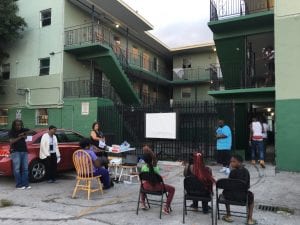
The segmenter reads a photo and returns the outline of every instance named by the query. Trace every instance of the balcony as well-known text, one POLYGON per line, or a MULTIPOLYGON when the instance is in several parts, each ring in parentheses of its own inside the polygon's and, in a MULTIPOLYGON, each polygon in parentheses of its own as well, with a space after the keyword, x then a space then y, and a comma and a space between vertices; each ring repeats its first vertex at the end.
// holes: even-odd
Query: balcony
POLYGON ((69 80, 65 80, 64 83, 64 98, 73 98, 94 97, 99 97, 111 99, 113 101, 117 103, 121 103, 121 101, 114 89, 107 80, 103 80, 99 83, 86 79, 71 79, 69 80))
POLYGON ((67 28, 65 30, 65 48, 68 49, 76 48, 77 46, 81 46, 93 44, 97 44, 110 47, 114 53, 125 70, 129 67, 132 69, 137 69, 141 71, 149 72, 155 75, 163 78, 168 76, 169 73, 167 68, 163 65, 159 64, 157 57, 151 57, 147 54, 143 53, 138 49, 134 48, 127 48, 121 45, 120 39, 116 39, 119 35, 114 32, 109 28, 101 24, 85 24, 67 28))
POLYGON ((194 83, 192 84, 201 83, 208 83, 210 80, 210 72, 211 68, 210 67, 206 68, 202 67, 198 67, 194 68, 174 68, 173 71, 173 80, 172 82, 174 85, 179 84, 185 84, 194 83))
POLYGON ((274 67, 274 61, 268 64, 261 60, 258 60, 251 64, 247 63, 244 67, 244 64, 238 63, 220 63, 220 65, 215 65, 213 70, 211 68, 210 81, 210 90, 213 91, 231 90, 238 89, 261 88, 274 87, 275 78, 274 67))
POLYGON ((274 0, 211 0, 210 3, 210 21, 215 21, 227 19, 235 17, 243 16, 252 14, 260 12, 269 11, 273 9, 274 7, 274 0))

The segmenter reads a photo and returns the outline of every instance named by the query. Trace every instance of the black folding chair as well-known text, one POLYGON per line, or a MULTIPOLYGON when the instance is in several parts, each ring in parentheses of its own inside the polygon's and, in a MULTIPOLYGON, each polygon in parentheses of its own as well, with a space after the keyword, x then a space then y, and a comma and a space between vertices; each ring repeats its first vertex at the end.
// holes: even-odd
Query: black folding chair
POLYGON ((222 215, 226 215, 226 210, 220 210, 219 208, 219 204, 241 206, 246 206, 246 213, 239 211, 231 211, 231 215, 237 217, 241 217, 248 218, 248 187, 246 183, 244 181, 237 179, 223 178, 225 179, 219 179, 216 184, 216 220, 215 224, 217 225, 217 220, 221 219, 220 218, 220 214, 222 215), (218 193, 218 189, 223 189, 223 193, 219 194, 218 193), (230 195, 228 196, 224 196, 224 192, 226 193, 230 193, 230 195))
POLYGON ((183 223, 185 223, 185 215, 187 215, 187 211, 192 211, 192 210, 187 208, 186 203, 187 200, 202 201, 211 202, 211 213, 212 225, 214 224, 213 207, 213 199, 212 192, 208 191, 202 182, 194 176, 189 176, 184 179, 184 193, 183 212, 183 223))
POLYGON ((164 204, 163 198, 164 194, 167 198, 168 196, 168 194, 165 188, 164 183, 162 178, 159 174, 146 172, 143 172, 139 174, 140 182, 141 183, 140 188, 138 199, 136 214, 138 215, 139 208, 140 202, 141 201, 140 198, 141 194, 144 194, 147 202, 148 207, 150 208, 150 202, 152 205, 156 205, 160 206, 160 217, 159 217, 161 220, 163 202, 164 204), (145 189, 144 186, 144 182, 146 182, 151 183, 149 182, 154 182, 153 185, 159 185, 162 187, 161 190, 157 191, 150 191, 145 189), (147 195, 150 195, 161 196, 161 200, 149 199, 147 195))

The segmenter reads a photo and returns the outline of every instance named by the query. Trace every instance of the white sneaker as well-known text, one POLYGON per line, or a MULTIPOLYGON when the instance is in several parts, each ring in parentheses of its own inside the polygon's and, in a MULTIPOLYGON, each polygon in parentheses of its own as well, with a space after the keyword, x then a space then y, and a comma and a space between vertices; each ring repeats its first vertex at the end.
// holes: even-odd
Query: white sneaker
POLYGON ((23 186, 21 187, 20 187, 15 188, 19 190, 23 190, 27 187, 23 186))
POLYGON ((25 189, 31 189, 33 187, 29 186, 26 186, 25 189))
POLYGON ((226 168, 225 174, 228 175, 230 174, 230 168, 226 168))
POLYGON ((218 172, 222 173, 226 172, 226 169, 228 168, 224 167, 218 172))

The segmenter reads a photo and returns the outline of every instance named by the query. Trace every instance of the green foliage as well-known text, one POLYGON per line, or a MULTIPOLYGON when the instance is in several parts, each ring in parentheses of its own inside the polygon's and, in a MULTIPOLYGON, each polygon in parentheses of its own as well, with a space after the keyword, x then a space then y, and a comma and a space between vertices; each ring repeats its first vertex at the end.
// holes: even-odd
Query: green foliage
POLYGON ((7 44, 12 42, 18 38, 20 38, 22 32, 26 26, 26 22, 23 18, 18 16, 17 14, 19 10, 17 3, 17 0, 0 0, 0 64, 4 58, 10 56, 5 52, 4 48, 7 44))

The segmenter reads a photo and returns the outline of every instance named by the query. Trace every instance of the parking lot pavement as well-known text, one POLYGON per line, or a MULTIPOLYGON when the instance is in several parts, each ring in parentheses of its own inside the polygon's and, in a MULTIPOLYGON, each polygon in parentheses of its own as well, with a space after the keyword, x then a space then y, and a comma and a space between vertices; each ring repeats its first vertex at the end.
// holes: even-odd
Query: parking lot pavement
MULTIPOLYGON (((5 207, 0 207, 0 221, 2 225, 25 224, 35 225, 40 224, 80 224, 131 225, 152 224, 156 225, 163 224, 168 224, 173 225, 182 224, 183 168, 180 163, 172 162, 159 162, 161 169, 162 175, 167 183, 175 186, 176 190, 172 206, 173 212, 169 215, 163 215, 161 221, 159 218, 159 208, 153 207, 146 211, 140 210, 138 217, 135 212, 137 203, 139 186, 138 183, 134 184, 117 183, 111 190, 105 190, 103 196, 93 192, 88 202, 86 193, 80 192, 75 200, 71 196, 75 182, 75 172, 61 173, 58 182, 59 183, 49 184, 45 182, 32 184, 32 190, 16 190, 14 187, 14 182, 13 178, 6 178, 0 177, 0 199, 11 201, 12 205, 5 207)), ((254 218, 262 225, 298 225, 300 220, 300 173, 279 172, 275 174, 275 168, 269 164, 265 170, 253 166, 248 164, 245 166, 249 169, 251 176, 251 189, 255 195, 255 205, 254 218), (259 204, 263 205, 287 207, 295 211, 291 214, 283 211, 279 212, 268 212, 258 209, 259 204)), ((210 215, 205 215, 201 212, 188 212, 186 219, 186 224, 196 225, 206 225, 210 224, 210 215)), ((216 179, 226 176, 217 171, 221 168, 217 166, 212 166, 213 173, 216 179)), ((234 225, 238 225, 245 224, 245 218, 235 218, 234 225)), ((223 225, 228 223, 219 220, 218 224, 223 225)))

